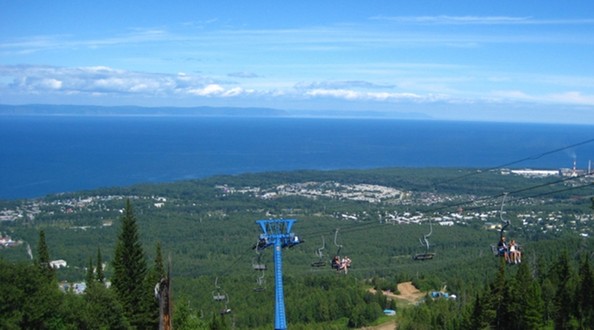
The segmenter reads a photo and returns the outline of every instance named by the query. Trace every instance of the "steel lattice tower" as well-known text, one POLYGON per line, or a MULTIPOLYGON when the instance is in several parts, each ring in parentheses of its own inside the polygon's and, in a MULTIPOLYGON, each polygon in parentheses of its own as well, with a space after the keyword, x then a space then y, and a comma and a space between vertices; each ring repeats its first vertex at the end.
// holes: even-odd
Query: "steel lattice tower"
POLYGON ((282 248, 294 246, 302 242, 291 230, 296 219, 275 219, 273 220, 258 220, 256 221, 260 226, 263 232, 260 236, 256 249, 263 249, 273 245, 274 251, 273 255, 275 275, 275 330, 287 330, 286 321, 282 273, 282 248))

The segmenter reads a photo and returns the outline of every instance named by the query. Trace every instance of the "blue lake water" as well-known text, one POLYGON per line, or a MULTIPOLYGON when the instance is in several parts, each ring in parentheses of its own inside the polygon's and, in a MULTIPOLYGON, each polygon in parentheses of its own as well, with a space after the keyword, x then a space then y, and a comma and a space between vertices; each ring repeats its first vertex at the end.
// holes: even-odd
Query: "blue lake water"
POLYGON ((162 117, 42 116, 1 116, 0 121, 0 199, 11 199, 37 197, 52 193, 152 182, 167 182, 224 174, 305 169, 362 169, 386 167, 458 167, 491 168, 510 163, 516 168, 571 168, 574 157, 581 168, 586 168, 590 159, 594 159, 594 142, 550 153, 531 161, 517 161, 594 139, 594 126, 427 121, 353 119, 162 117))

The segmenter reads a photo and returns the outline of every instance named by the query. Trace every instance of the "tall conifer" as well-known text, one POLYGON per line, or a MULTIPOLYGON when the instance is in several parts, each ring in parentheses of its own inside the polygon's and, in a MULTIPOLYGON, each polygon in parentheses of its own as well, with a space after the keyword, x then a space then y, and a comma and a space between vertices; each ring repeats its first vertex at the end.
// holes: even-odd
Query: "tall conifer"
POLYGON ((506 279, 505 270, 506 265, 504 259, 500 258, 499 270, 495 278, 493 283, 491 284, 489 301, 490 300, 489 308, 495 312, 495 317, 492 324, 496 329, 500 329, 507 324, 508 318, 508 312, 506 304, 506 300, 508 296, 507 287, 507 283, 506 279))
POLYGON ((101 252, 100 248, 98 248, 97 255, 97 265, 96 276, 96 280, 101 283, 104 283, 105 280, 104 275, 103 268, 103 264, 101 252))
POLYGON ((578 290, 576 294, 577 303, 580 315, 580 319, 584 325, 589 324, 594 324, 594 274, 590 264, 589 255, 586 255, 580 264, 579 275, 579 281, 578 290))
POLYGON ((513 324, 513 328, 518 329, 541 329, 543 324, 543 319, 542 315, 544 307, 539 284, 533 278, 527 263, 521 263, 515 277, 515 282, 511 304, 513 324))
POLYGON ((92 258, 89 258, 89 262, 86 274, 85 281, 86 286, 87 290, 92 287, 95 283, 94 271, 93 270, 94 266, 93 263, 92 258))
POLYGON ((37 252, 37 258, 36 263, 41 269, 44 274, 51 282, 55 277, 54 271, 50 263, 49 250, 47 244, 46 245, 45 233, 42 229, 39 233, 39 238, 37 252))
POLYGON ((554 324, 556 329, 564 329, 568 328, 572 315, 573 304, 572 299, 573 292, 570 288, 571 282, 571 268, 569 263, 569 259, 567 251, 563 251, 557 262, 553 268, 558 281, 555 296, 553 300, 555 311, 554 324))
POLYGON ((160 319, 159 308, 160 308, 159 301, 155 295, 156 286, 159 284, 162 279, 166 277, 163 260, 160 241, 156 243, 156 252, 153 266, 149 272, 146 283, 147 287, 147 299, 149 312, 149 316, 153 326, 159 326, 159 317, 160 319))
POLYGON ((116 294, 124 309, 124 313, 132 325, 138 328, 145 328, 145 323, 147 319, 146 289, 145 282, 147 271, 147 266, 144 254, 140 240, 136 221, 130 201, 127 199, 121 220, 121 227, 116 246, 112 263, 113 267, 112 286, 115 290, 116 294))

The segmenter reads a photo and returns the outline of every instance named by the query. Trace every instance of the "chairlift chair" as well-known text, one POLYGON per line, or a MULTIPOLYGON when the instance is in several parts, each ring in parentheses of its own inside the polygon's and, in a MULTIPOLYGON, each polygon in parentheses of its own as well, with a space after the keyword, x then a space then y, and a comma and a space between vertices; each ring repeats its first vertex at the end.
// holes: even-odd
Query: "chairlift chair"
POLYGON ((261 263, 253 263, 252 266, 254 270, 259 271, 263 271, 267 269, 267 266, 265 264, 261 263))
POLYGON ((429 237, 432 233, 432 225, 431 221, 429 221, 430 227, 430 232, 426 235, 424 235, 422 239, 419 239, 420 243, 426 248, 425 253, 420 253, 413 256, 413 260, 420 261, 433 259, 435 255, 435 253, 430 253, 429 251, 429 247, 430 245, 428 239, 429 237))
POLYGON ((263 271, 267 269, 267 268, 266 264, 261 261, 261 250, 257 249, 255 249, 257 255, 258 256, 254 258, 252 262, 252 268, 257 271, 263 271))
POLYGON ((492 244, 491 245, 491 249, 494 255, 500 257, 504 256, 500 250, 498 245, 502 240, 503 239, 505 230, 509 227, 511 223, 510 220, 507 220, 503 218, 503 210, 506 197, 508 193, 506 191, 503 195, 501 206, 499 214, 500 214, 500 219, 502 223, 501 229, 500 230, 499 239, 498 243, 492 244))
POLYGON ((256 282, 256 286, 253 290, 256 292, 261 292, 265 290, 265 280, 264 278, 265 274, 263 271, 260 276, 257 277, 256 282))
POLYGON ((322 251, 325 247, 325 240, 323 234, 322 237, 322 243, 323 241, 322 247, 318 248, 316 251, 316 255, 318 256, 318 260, 311 263, 311 266, 314 267, 322 267, 326 266, 326 262, 323 258, 323 253, 322 251))
POLYGON ((338 270, 340 267, 340 252, 343 246, 338 244, 337 242, 337 238, 339 230, 339 228, 338 227, 335 231, 334 240, 334 244, 337 248, 337 250, 333 258, 331 263, 331 267, 338 270))
POLYGON ((218 301, 222 301, 226 300, 226 295, 222 293, 218 292, 213 292, 213 300, 218 301))
POLYGON ((212 293, 214 301, 223 303, 224 307, 220 310, 220 314, 223 315, 231 313, 231 309, 228 308, 229 296, 223 292, 218 284, 218 277, 216 277, 215 280, 215 289, 212 293))
POLYGON ((215 301, 224 301, 228 299, 227 295, 223 292, 218 284, 218 277, 216 277, 215 282, 215 290, 213 290, 212 294, 214 302, 215 301))
POLYGON ((335 232, 334 241, 335 246, 337 246, 337 250, 331 262, 331 266, 332 268, 337 270, 338 271, 345 270, 345 274, 347 272, 346 268, 350 268, 351 266, 351 262, 349 258, 345 268, 343 265, 344 261, 345 260, 340 258, 340 253, 343 246, 344 245, 339 245, 337 242, 337 238, 339 229, 337 228, 335 232))

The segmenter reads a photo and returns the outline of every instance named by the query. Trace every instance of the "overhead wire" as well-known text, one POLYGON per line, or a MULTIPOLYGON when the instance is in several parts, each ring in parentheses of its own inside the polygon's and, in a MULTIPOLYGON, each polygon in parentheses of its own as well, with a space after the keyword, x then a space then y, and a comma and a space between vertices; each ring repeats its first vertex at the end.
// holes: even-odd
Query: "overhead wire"
MULTIPOLYGON (((523 188, 510 192, 506 192, 492 196, 482 198, 478 200, 475 199, 451 205, 444 205, 432 211, 435 212, 449 208, 458 207, 479 201, 485 201, 497 199, 503 196, 511 195, 529 191, 562 183, 591 174, 587 173, 583 175, 574 176, 551 182, 529 187, 523 188)), ((593 138, 560 148, 534 155, 493 167, 486 169, 490 171, 503 168, 524 162, 530 160, 536 160, 548 155, 590 143, 594 142, 593 138)), ((523 199, 541 197, 547 195, 579 189, 589 186, 594 186, 592 183, 588 185, 576 186, 554 191, 545 192, 531 196, 517 197, 512 200, 517 201, 523 199)), ((372 222, 368 222, 363 224, 355 223, 349 226, 341 226, 342 232, 353 232, 362 230, 373 227, 377 225, 383 225, 380 223, 372 222)), ((229 274, 231 270, 235 268, 248 254, 253 249, 249 248, 239 255, 225 268, 219 274, 224 275, 229 274)), ((435 183, 433 186, 441 185, 484 173, 484 171, 480 171, 467 174, 435 183)), ((338 229, 336 229, 336 234, 338 233, 338 229)), ((323 234, 321 231, 317 234, 323 234)))
MULTIPOLYGON (((537 185, 519 189, 512 191, 470 200, 463 201, 452 204, 443 205, 432 209, 432 212, 438 212, 445 209, 453 208, 475 203, 498 199, 506 194, 511 195, 546 187, 582 178, 590 175, 590 172, 578 175, 572 176, 558 180, 537 185)), ((468 177, 482 174, 489 171, 500 169, 529 160, 535 160, 543 157, 552 154, 572 148, 594 142, 594 138, 592 138, 560 148, 555 149, 503 164, 496 167, 490 167, 487 171, 475 172, 463 175, 447 180, 440 181, 434 185, 436 185, 453 182, 468 177)), ((344 232, 358 231, 366 229, 355 223, 347 229, 341 230, 344 232)), ((576 189, 574 188, 558 190, 557 192, 561 192, 576 189)), ((369 222, 369 225, 378 225, 378 223, 373 222, 369 222)), ((525 199, 516 197, 513 201, 525 199)), ((549 192, 544 194, 552 194, 556 192, 549 192)), ((585 185, 580 188, 589 186, 590 185, 585 185)), ((478 207, 473 208, 481 208, 485 205, 478 207)), ((536 195, 533 198, 540 196, 536 195)))
MULTIPOLYGON (((453 204, 449 204, 441 206, 433 210, 434 212, 439 211, 445 209, 453 208, 463 206, 471 203, 482 202, 492 200, 496 200, 505 195, 512 196, 522 192, 526 192, 537 189, 555 185, 582 178, 588 176, 588 174, 583 174, 564 179, 537 185, 519 189, 498 194, 470 200, 458 202, 453 204)), ((514 197, 513 201, 520 200, 531 198, 539 197, 538 193, 537 195, 522 197, 514 197)), ((543 193, 542 195, 552 194, 556 192, 561 192, 573 189, 563 189, 556 191, 543 193)), ((472 209, 482 208, 485 206, 475 206, 468 209, 472 209)), ((590 186, 593 184, 585 184, 581 188, 590 186)))
MULTIPOLYGON (((513 161, 496 166, 486 169, 486 171, 490 171, 504 168, 521 163, 526 161, 539 159, 545 156, 553 154, 562 151, 580 146, 594 142, 594 138, 582 141, 563 147, 551 150, 530 156, 513 161)), ((463 175, 439 182, 438 184, 448 183, 480 174, 484 172, 474 172, 467 174, 463 175)))
MULTIPOLYGON (((473 199, 451 204, 439 206, 431 211, 436 212, 443 210, 486 201, 499 199, 505 194, 512 195, 554 185, 581 178, 591 174, 586 173, 546 183, 528 187, 504 193, 484 197, 477 199, 473 199)), ((500 169, 531 160, 536 160, 548 155, 594 142, 594 138, 566 146, 530 156, 506 163, 493 167, 487 168, 486 171, 475 172, 440 181, 433 185, 439 185, 456 181, 473 176, 479 175, 489 171, 500 169)), ((363 230, 384 224, 370 221, 362 224, 358 221, 351 224, 340 226, 341 232, 345 232, 349 233, 363 230)), ((512 200, 517 201, 529 198, 534 198, 557 193, 584 188, 585 187, 594 185, 593 183, 549 192, 540 193, 532 196, 516 197, 512 200)), ((251 249, 247 249, 245 252, 237 256, 221 273, 226 274, 230 272, 241 260, 247 256, 251 249)), ((300 233, 300 236, 318 235, 326 233, 326 231, 317 231, 310 233, 300 233)), ((485 205, 472 207, 465 210, 485 207, 485 205)))

